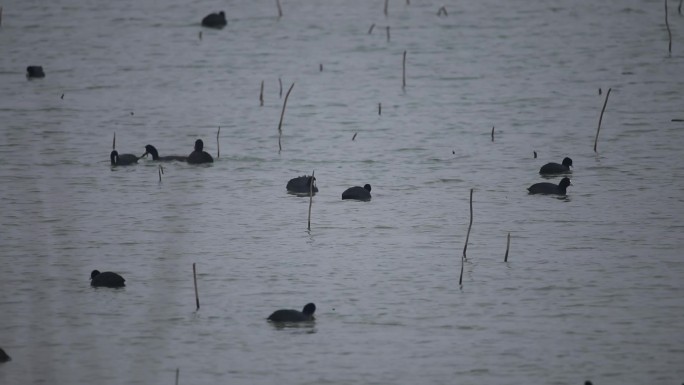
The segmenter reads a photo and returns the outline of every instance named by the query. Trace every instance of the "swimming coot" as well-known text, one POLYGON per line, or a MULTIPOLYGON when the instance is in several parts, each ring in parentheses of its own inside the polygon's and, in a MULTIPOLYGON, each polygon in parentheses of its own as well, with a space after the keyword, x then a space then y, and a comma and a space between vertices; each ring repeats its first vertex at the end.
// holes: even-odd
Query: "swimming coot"
POLYGON ((202 25, 206 27, 221 29, 227 25, 224 11, 220 11, 219 13, 212 13, 206 16, 202 20, 202 25))
POLYGON ((548 163, 544 165, 540 168, 539 173, 543 175, 555 174, 559 174, 573 172, 569 169, 573 164, 572 159, 568 157, 563 159, 562 164, 554 163, 548 163))
POLYGON ((8 355, 6 353, 1 347, 0 350, 0 363, 2 363, 7 362, 11 360, 11 357, 8 355))
POLYGON ((319 192, 315 182, 317 178, 310 176, 303 175, 292 179, 287 183, 286 188, 288 192, 296 194, 304 194, 308 196, 310 192, 311 185, 313 182, 313 193, 319 192))
POLYGON ((203 150, 203 142, 201 139, 197 139, 194 146, 194 150, 187 158, 187 163, 192 164, 213 163, 213 158, 210 154, 203 150))
POLYGON ((44 78, 45 76, 42 66, 28 66, 27 68, 27 72, 26 74, 27 78, 44 78))
POLYGON ((113 272, 102 272, 102 273, 97 270, 93 270, 91 273, 91 286, 98 287, 121 287, 125 286, 125 279, 118 274, 113 272))
POLYGON ((139 158, 135 155, 131 154, 120 154, 115 150, 113 150, 110 155, 111 165, 117 166, 118 165, 122 166, 127 165, 131 165, 137 163, 139 158))
POLYGON ((278 310, 272 313, 268 318, 269 321, 276 322, 300 322, 311 321, 315 320, 313 315, 316 309, 315 304, 311 303, 306 304, 301 312, 296 310, 288 309, 284 309, 278 310))
POLYGON ((146 152, 140 157, 144 157, 148 154, 152 155, 153 160, 158 161, 179 161, 186 162, 188 157, 186 156, 177 156, 173 155, 167 156, 159 156, 157 149, 152 145, 149 144, 145 146, 146 152))
POLYGON ((342 194, 342 200, 349 199, 365 201, 371 201, 371 193, 370 195, 371 188, 370 184, 365 184, 363 188, 358 186, 352 187, 346 190, 342 194))
POLYGON ((534 184, 528 188, 529 194, 547 194, 566 195, 566 190, 569 185, 571 185, 570 178, 564 177, 558 185, 552 183, 546 182, 538 183, 534 184))

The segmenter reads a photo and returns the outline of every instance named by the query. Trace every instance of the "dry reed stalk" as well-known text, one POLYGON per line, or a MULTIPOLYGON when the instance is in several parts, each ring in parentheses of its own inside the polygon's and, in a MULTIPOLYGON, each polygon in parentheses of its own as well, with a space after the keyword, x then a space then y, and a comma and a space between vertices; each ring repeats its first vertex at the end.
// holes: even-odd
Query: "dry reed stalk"
POLYGON ((386 29, 387 42, 390 42, 390 26, 387 26, 386 29))
POLYGON ((116 149, 115 144, 116 146, 116 133, 114 132, 113 136, 113 140, 112 149, 114 150, 116 149))
POLYGON ((282 81, 280 77, 278 78, 279 84, 279 97, 282 98, 283 87, 282 86, 282 81))
MULTIPOLYGON (((680 0, 678 7, 678 12, 681 16, 682 14, 682 10, 681 12, 682 6, 682 2, 683 4, 684 0, 680 0)), ((1 7, 0 9, 0 17, 1 15, 1 7)))
POLYGON ((198 311, 200 308, 200 304, 199 300, 197 283, 196 274, 196 265, 197 264, 193 263, 193 274, 194 284, 196 299, 196 310, 198 311))
POLYGON ((368 34, 371 34, 375 26, 375 23, 373 23, 370 27, 368 31, 368 34))
POLYGON ((381 115, 381 112, 382 108, 381 103, 378 103, 378 115, 381 115))
POLYGON ((281 18, 282 18, 283 14, 280 2, 280 0, 276 0, 277 7, 278 11, 278 17, 281 18))
POLYGON ((491 132, 491 141, 494 142, 494 132, 495 128, 493 125, 491 132))
POLYGON ((463 259, 467 259, 466 252, 470 233, 473 221, 473 208, 472 201, 473 193, 473 189, 470 189, 470 221, 467 233, 467 235, 463 251, 463 259))
POLYGON ((321 62, 319 65, 319 72, 322 72, 323 70, 323 65, 321 62))
POLYGON ((179 368, 177 368, 176 373, 175 381, 175 385, 179 385, 179 368))
POLYGON ((357 133, 354 133, 353 138, 352 136, 352 141, 354 141, 357 135, 357 133))
POLYGON ((2 23, 2 7, 0 7, 0 26, 2 23))
POLYGON ((202 31, 200 31, 198 35, 199 37, 200 42, 202 39, 202 31))
POLYGON ((216 137, 217 143, 217 160, 220 156, 220 143, 219 139, 220 131, 221 127, 219 125, 216 137))
POLYGON ((389 0, 385 0, 384 5, 384 14, 386 18, 388 15, 388 4, 389 0))
POLYGON ((279 147, 279 154, 282 150, 281 140, 282 136, 282 124, 284 117, 284 115, 288 98, 295 84, 294 81, 286 93, 286 95, 284 101, 280 119, 278 127, 279 137, 278 141, 279 147))
POLYGON ((510 241, 510 233, 509 231, 507 238, 507 244, 506 249, 504 262, 507 262, 508 257, 509 253, 510 241))
POLYGON ((311 177, 311 181, 309 191, 310 200, 309 204, 308 217, 308 229, 310 232, 311 217, 311 213, 313 198, 313 190, 315 170, 313 170, 312 173, 311 177))
POLYGON ((671 55, 672 40, 672 36, 668 20, 668 11, 667 0, 664 0, 665 8, 665 22, 668 34, 669 39, 668 50, 669 55, 671 55))
POLYGON ((534 159, 538 158, 537 157, 537 152, 535 151, 533 151, 534 159))
POLYGON ((263 106, 264 104, 263 92, 264 88, 264 80, 261 81, 260 90, 260 94, 259 98, 260 102, 260 106, 263 106))
POLYGON ((163 167, 160 163, 158 171, 159 175, 159 182, 162 182, 162 175, 164 172, 163 167))
POLYGON ((405 89, 406 85, 406 57, 407 53, 406 49, 403 53, 402 68, 402 89, 405 89))
POLYGON ((606 94, 605 100, 601 112, 598 124, 597 131, 595 139, 594 148, 594 152, 598 151, 597 150, 597 143, 600 130, 603 116, 611 90, 611 88, 609 88, 606 94))
POLYGON ((441 16, 443 13, 446 16, 448 16, 447 10, 446 10, 445 6, 441 6, 443 7, 440 7, 437 13, 437 16, 441 16))

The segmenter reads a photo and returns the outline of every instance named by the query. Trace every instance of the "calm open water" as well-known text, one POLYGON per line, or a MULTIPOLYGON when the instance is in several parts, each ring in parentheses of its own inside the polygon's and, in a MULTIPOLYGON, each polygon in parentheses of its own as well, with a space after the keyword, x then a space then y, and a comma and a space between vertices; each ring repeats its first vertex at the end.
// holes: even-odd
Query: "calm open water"
POLYGON ((684 152, 684 111, 684 19, 669 1, 674 50, 668 56, 663 1, 547 2, 534 0, 450 2, 392 0, 385 18, 382 0, 282 1, 284 17, 278 20, 275 1, 154 1, 11 0, 3 2, 0 48, 0 344, 14 360, 0 366, 0 384, 173 384, 178 367, 180 384, 576 384, 681 384, 684 380, 684 152), (118 152, 143 154, 145 144, 154 144, 162 155, 188 155, 197 137, 216 158, 220 125, 220 157, 210 166, 167 163, 160 183, 157 164, 144 158, 137 166, 112 168, 108 161, 114 133, 118 152), (536 173, 542 164, 571 156, 575 167, 567 199, 527 195, 527 186, 545 180, 536 173), (276 308, 300 308, 309 301, 317 303, 316 324, 293 328, 275 328, 264 320, 276 308), (320 191, 313 201, 311 231, 307 231, 308 199, 286 194, 287 180, 314 170, 320 191), (92 289, 88 282, 92 269, 117 271, 128 280, 125 289, 92 289), (342 190, 368 182, 374 187, 370 203, 341 201, 342 190), (204 14, 224 9, 229 27, 219 31, 199 27, 204 14), (462 253, 469 221, 469 192, 473 188, 474 216, 461 288, 458 283, 462 253), (278 122, 283 105, 278 78, 286 91, 293 82, 283 125, 282 152, 278 152, 278 122), (607 88, 612 88, 595 154, 592 145, 607 88), (29 81, 23 76, 26 65, 43 65, 47 78, 29 81), (197 263, 201 309, 195 312, 192 264, 197 263), (512 234, 509 262, 503 262, 507 233, 512 234), (406 88, 402 91, 402 54, 406 49, 406 88), (259 105, 260 82, 264 81, 264 106, 259 105), (449 16, 436 16, 444 4, 449 16))

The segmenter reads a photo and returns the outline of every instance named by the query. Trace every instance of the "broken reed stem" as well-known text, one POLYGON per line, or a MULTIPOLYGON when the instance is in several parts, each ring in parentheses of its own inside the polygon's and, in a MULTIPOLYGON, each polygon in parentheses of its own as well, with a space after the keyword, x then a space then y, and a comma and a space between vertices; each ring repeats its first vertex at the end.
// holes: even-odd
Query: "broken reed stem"
POLYGON ((387 26, 386 29, 387 42, 390 42, 390 26, 387 26))
POLYGON ((378 115, 381 115, 381 112, 382 108, 381 103, 378 103, 378 115))
POLYGON ((459 286, 462 286, 462 282, 464 267, 464 263, 465 259, 462 255, 462 261, 460 273, 459 280, 459 286))
POLYGON ((220 131, 221 127, 219 125, 216 137, 217 145, 217 160, 220 156, 220 144, 219 139, 220 131))
POLYGON ((276 0, 277 7, 278 11, 278 17, 281 18, 282 18, 283 14, 280 2, 280 0, 276 0))
POLYGON ((668 20, 668 9, 667 0, 664 1, 665 7, 665 22, 668 34, 669 39, 668 50, 669 55, 671 55, 672 40, 672 36, 668 20))
POLYGON ((371 34, 375 26, 375 23, 373 23, 370 27, 368 31, 368 34, 371 34))
POLYGON ((354 133, 353 138, 352 136, 352 141, 354 141, 357 135, 357 133, 354 133))
POLYGON ((175 385, 179 385, 179 368, 177 368, 176 371, 175 385))
POLYGON ((310 186, 309 187, 309 194, 310 198, 308 214, 308 229, 310 232, 311 217, 311 213, 313 197, 313 187, 315 179, 314 177, 315 173, 315 170, 312 171, 310 186))
POLYGON ((494 134, 495 128, 493 125, 491 132, 491 141, 494 142, 494 134))
POLYGON ((282 136, 282 124, 284 117, 285 110, 288 98, 295 84, 294 81, 286 93, 286 95, 284 101, 280 119, 278 127, 279 137, 278 141, 279 147, 279 152, 283 151, 282 150, 281 140, 282 136))
POLYGON ((259 98, 260 102, 260 106, 263 106, 264 104, 263 92, 264 88, 264 80, 262 80, 261 83, 260 90, 260 94, 259 98))
POLYGON ((200 304, 199 300, 197 283, 196 274, 196 265, 197 264, 193 263, 193 275, 195 292, 196 300, 196 310, 197 312, 200 308, 200 304))
POLYGON ((470 233, 473 221, 473 208, 472 201, 473 193, 473 189, 470 189, 470 221, 467 233, 467 235, 463 251, 463 259, 467 259, 466 252, 470 233))
POLYGON ((283 92, 282 81, 280 77, 278 78, 279 84, 279 97, 282 98, 282 90, 283 92))
POLYGON ((597 143, 601 126, 602 118, 604 113, 611 90, 611 88, 609 88, 606 94, 605 100, 601 112, 598 124, 597 131, 595 139, 594 148, 594 152, 597 152, 597 143))
POLYGON ((202 31, 200 31, 198 35, 199 37, 200 42, 202 39, 202 31))
POLYGON ((114 132, 113 136, 113 140, 112 149, 114 150, 116 149, 115 144, 116 146, 116 133, 114 132))
POLYGON ((403 90, 406 86, 406 58, 407 52, 405 49, 403 53, 402 68, 402 88, 403 90))
MULTIPOLYGON (((681 16, 682 14, 682 10, 681 12, 682 6, 682 2, 683 4, 684 0, 680 0, 678 7, 678 12, 681 16)), ((1 7, 0 9, 0 17, 1 15, 1 7)))
POLYGON ((159 175, 159 182, 162 182, 162 174, 164 173, 163 168, 163 167, 160 163, 158 171, 159 175))
POLYGON ((533 151, 534 159, 538 158, 537 157, 537 152, 535 151, 533 151))
POLYGON ((510 241, 510 233, 509 231, 507 238, 507 244, 506 249, 504 262, 507 262, 508 257, 509 253, 510 241))
POLYGON ((385 0, 384 5, 384 14, 386 18, 388 15, 388 4, 389 0, 385 0))
POLYGON ((437 16, 441 16, 443 13, 446 16, 448 16, 447 10, 446 10, 445 6, 441 6, 443 7, 440 7, 437 13, 437 16))
POLYGON ((2 22, 2 7, 0 7, 0 26, 2 22))

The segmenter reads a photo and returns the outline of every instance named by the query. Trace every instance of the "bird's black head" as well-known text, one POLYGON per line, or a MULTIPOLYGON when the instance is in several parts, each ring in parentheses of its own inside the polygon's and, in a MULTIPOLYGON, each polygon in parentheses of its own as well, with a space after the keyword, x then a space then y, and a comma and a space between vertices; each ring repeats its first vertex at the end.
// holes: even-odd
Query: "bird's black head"
POLYGON ((91 273, 91 280, 100 274, 101 273, 97 270, 93 270, 91 273))
POLYGON ((559 186, 559 187, 564 188, 566 188, 571 185, 571 182, 569 178, 565 177, 560 181, 559 186))
POLYGON ((158 153, 157 149, 152 145, 149 144, 145 146, 145 152, 141 157, 148 155, 146 154, 151 154, 154 160, 157 160, 159 156, 158 153))
POLYGON ((304 306, 302 313, 306 315, 313 315, 316 309, 316 307, 314 303, 309 303, 304 306))
POLYGON ((572 159, 568 157, 565 157, 562 162, 562 165, 568 167, 572 167, 573 163, 572 159))
POLYGON ((369 192, 371 191, 371 185, 369 184, 365 184, 364 187, 365 190, 369 192))
POLYGON ((203 141, 201 139, 197 139, 194 146, 195 151, 197 151, 199 152, 203 151, 203 141))

